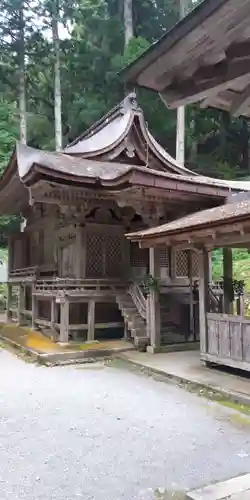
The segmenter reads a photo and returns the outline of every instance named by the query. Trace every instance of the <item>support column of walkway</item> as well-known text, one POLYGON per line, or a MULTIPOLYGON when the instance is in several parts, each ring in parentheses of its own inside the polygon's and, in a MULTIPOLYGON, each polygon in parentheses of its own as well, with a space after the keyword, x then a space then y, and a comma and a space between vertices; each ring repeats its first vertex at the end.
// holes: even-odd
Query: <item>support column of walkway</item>
POLYGON ((232 249, 230 248, 223 248, 223 266, 224 288, 224 297, 223 312, 227 314, 233 314, 233 268, 232 249))
MULTIPOLYGON (((149 310, 147 316, 147 330, 150 340, 150 345, 147 350, 152 353, 158 348, 160 347, 161 341, 161 329, 160 306, 160 300, 159 293, 156 289, 151 289, 150 292, 147 303, 149 310)), ((159 277, 159 268, 156 256, 156 248, 149 248, 149 273, 153 278, 158 279, 159 277)))
POLYGON ((208 298, 209 290, 209 259, 207 250, 204 247, 199 253, 199 319, 200 341, 200 349, 201 353, 208 353, 208 337, 207 318, 208 306, 209 302, 208 298))

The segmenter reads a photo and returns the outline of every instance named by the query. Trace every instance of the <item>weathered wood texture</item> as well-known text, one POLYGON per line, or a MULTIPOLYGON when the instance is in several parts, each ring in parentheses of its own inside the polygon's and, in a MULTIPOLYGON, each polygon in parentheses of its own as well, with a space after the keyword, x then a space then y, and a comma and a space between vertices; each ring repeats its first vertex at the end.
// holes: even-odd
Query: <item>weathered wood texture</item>
POLYGON ((250 364, 250 319, 232 315, 208 313, 207 315, 208 333, 208 340, 207 353, 216 357, 225 359, 229 358, 238 362, 246 362, 250 364))
POLYGON ((199 254, 199 319, 200 341, 200 349, 202 353, 207 352, 208 346, 208 338, 207 317, 207 313, 209 305, 208 291, 209 289, 209 266, 208 253, 204 248, 199 254))

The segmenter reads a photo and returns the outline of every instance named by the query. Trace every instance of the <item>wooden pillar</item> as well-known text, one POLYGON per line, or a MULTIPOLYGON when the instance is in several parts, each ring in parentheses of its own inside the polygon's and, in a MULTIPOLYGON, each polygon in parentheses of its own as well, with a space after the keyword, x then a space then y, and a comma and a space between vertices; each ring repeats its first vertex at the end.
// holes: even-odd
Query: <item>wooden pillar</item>
POLYGON ((6 318, 7 322, 10 322, 12 319, 12 311, 10 310, 12 306, 12 286, 9 282, 7 285, 7 295, 6 312, 6 318))
POLYGON ((127 277, 131 278, 131 266, 132 268, 130 261, 130 248, 131 244, 129 240, 123 235, 121 239, 122 262, 122 269, 121 276, 123 279, 127 279, 127 277))
POLYGON ((188 340, 193 341, 195 336, 194 321, 194 311, 193 290, 193 278, 192 265, 193 251, 189 250, 187 252, 188 273, 190 291, 189 296, 189 325, 188 340))
POLYGON ((87 257, 88 259, 87 250, 87 243, 88 233, 86 227, 82 229, 81 236, 81 278, 86 278, 87 270, 87 257))
POLYGON ((230 248, 223 248, 223 265, 224 287, 224 313, 229 314, 233 314, 233 285, 232 280, 233 282, 233 270, 232 249, 230 248))
POLYGON ((68 299, 65 299, 64 301, 60 303, 60 342, 64 343, 68 343, 69 337, 69 303, 68 299))
POLYGON ((36 320, 38 316, 38 301, 36 295, 34 295, 35 287, 33 284, 32 289, 32 329, 35 329, 36 327, 36 320))
POLYGON ((209 282, 210 284, 213 280, 212 265, 212 252, 208 252, 208 257, 209 273, 209 282))
POLYGON ((18 304, 17 317, 17 321, 19 325, 22 325, 23 323, 23 319, 24 301, 24 289, 23 285, 20 284, 19 288, 18 299, 18 304))
POLYGON ((87 340, 90 341, 94 341, 95 339, 95 302, 94 300, 90 300, 88 303, 88 325, 87 340))
POLYGON ((51 301, 51 328, 53 329, 55 328, 56 318, 56 302, 54 296, 51 301))
POLYGON ((199 252, 199 319, 200 341, 200 349, 201 353, 208 353, 208 337, 207 320, 208 304, 209 282, 209 269, 208 254, 205 248, 199 252))
MULTIPOLYGON (((150 345, 156 348, 160 346, 161 340, 161 329, 160 306, 160 299, 159 294, 157 290, 152 290, 151 288, 149 296, 149 307, 150 329, 150 345)), ((157 279, 159 276, 159 271, 157 263, 156 254, 156 248, 149 248, 149 272, 152 276, 152 277, 157 279)))
POLYGON ((82 277, 82 229, 81 227, 77 227, 76 229, 76 233, 75 252, 75 257, 76 261, 75 264, 75 275, 78 279, 82 277))
POLYGON ((9 237, 8 242, 8 275, 9 277, 10 273, 13 269, 13 238, 11 237, 9 237))
POLYGON ((128 325, 126 318, 124 318, 124 340, 128 340, 129 336, 129 332, 128 325))
POLYGON ((237 315, 242 316, 243 318, 244 314, 244 295, 239 295, 241 296, 238 296, 236 304, 237 310, 237 315))

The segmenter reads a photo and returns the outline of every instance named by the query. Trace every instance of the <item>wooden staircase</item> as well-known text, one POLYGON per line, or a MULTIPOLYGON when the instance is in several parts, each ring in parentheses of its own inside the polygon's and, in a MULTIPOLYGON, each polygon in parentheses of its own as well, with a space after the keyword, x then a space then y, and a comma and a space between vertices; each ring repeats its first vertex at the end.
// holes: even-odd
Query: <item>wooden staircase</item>
POLYGON ((123 317, 127 331, 130 332, 131 339, 134 341, 135 346, 144 351, 149 342, 146 331, 146 300, 138 284, 133 283, 127 290, 120 291, 116 293, 116 301, 123 317))

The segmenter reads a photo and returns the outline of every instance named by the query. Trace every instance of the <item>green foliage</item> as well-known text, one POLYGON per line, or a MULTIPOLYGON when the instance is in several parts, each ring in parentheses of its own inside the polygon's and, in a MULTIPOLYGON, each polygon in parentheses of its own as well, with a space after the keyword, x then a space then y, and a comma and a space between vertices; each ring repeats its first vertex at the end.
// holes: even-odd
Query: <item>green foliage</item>
POLYGON ((17 138, 18 138, 18 121, 16 115, 16 110, 15 105, 3 99, 0 99, 0 174, 3 170, 8 162, 17 138))
POLYGON ((147 296, 149 295, 150 291, 153 291, 158 292, 159 290, 159 280, 151 275, 152 274, 147 274, 143 280, 142 282, 142 286, 144 294, 147 296))
MULTIPOLYGON (((244 286, 247 292, 250 292, 250 258, 248 251, 244 249, 233 249, 233 276, 235 287, 235 292, 241 285, 244 281, 244 286)), ((212 264, 213 280, 217 281, 222 279, 223 275, 223 258, 221 249, 213 250, 212 257, 212 264)))

